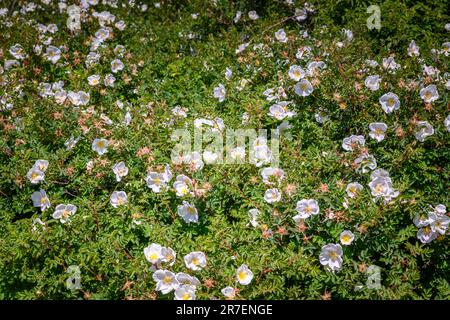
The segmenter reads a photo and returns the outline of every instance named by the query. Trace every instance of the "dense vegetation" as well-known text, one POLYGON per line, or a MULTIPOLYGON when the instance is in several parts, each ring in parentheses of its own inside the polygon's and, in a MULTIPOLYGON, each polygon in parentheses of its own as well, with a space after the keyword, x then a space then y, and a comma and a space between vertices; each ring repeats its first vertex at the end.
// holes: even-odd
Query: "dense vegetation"
MULTIPOLYGON (((81 6, 80 28, 67 22, 72 1, 42 0, 1 2, 0 8, 0 299, 232 299, 450 299, 448 252, 450 129, 449 18, 447 1, 309 1, 157 1, 74 1, 81 6), (191 133, 200 121, 205 131, 221 134, 228 129, 280 129, 279 164, 273 167, 268 156, 258 164, 211 164, 217 154, 188 155, 189 164, 176 162, 171 157, 176 142, 171 138, 174 130, 186 128, 191 133), (368 30, 369 5, 379 5, 381 28, 368 30)), ((254 148, 249 141, 247 154, 254 148)))

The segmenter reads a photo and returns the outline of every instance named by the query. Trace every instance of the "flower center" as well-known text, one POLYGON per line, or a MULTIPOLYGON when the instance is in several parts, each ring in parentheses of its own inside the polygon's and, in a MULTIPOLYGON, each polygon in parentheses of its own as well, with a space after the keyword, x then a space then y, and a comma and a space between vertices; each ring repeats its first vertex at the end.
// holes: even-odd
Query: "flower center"
POLYGON ((188 293, 184 293, 186 294, 183 294, 182 299, 183 300, 190 300, 190 295, 188 293))
POLYGON ((335 260, 336 260, 338 256, 336 252, 335 251, 331 251, 333 252, 330 252, 329 257, 330 255, 330 259, 335 260))
POLYGON ((165 276, 163 280, 164 283, 166 284, 170 284, 172 282, 172 278, 168 276, 165 276))
POLYGON ((383 188, 381 184, 377 184, 375 188, 375 190, 377 193, 381 193, 383 188))

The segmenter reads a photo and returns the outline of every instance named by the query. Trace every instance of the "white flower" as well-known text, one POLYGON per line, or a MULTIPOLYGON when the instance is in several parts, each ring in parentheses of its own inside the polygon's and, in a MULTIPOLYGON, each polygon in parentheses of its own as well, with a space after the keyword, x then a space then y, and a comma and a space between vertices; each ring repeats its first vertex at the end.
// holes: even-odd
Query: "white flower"
POLYGON ((296 65, 292 65, 289 69, 288 74, 290 79, 295 80, 293 81, 298 81, 301 79, 305 77, 306 73, 301 67, 296 65))
POLYGON ((417 127, 420 128, 416 131, 415 136, 418 141, 423 142, 427 137, 432 135, 434 134, 434 130, 433 126, 426 121, 418 121, 417 123, 417 127))
POLYGON ((105 86, 109 86, 111 87, 113 86, 116 79, 115 78, 112 74, 107 74, 104 79, 104 84, 105 86))
POLYGON ((237 279, 237 281, 242 285, 247 285, 251 282, 253 278, 253 274, 251 270, 249 269, 247 265, 243 264, 237 269, 236 275, 237 279))
POLYGON ((87 78, 89 85, 93 86, 97 86, 100 82, 100 76, 98 75, 92 75, 87 78))
POLYGON ((74 105, 77 106, 81 105, 81 102, 79 94, 77 92, 69 91, 67 94, 66 98, 74 105))
POLYGON ((425 227, 420 229, 419 229, 417 233, 417 238, 423 243, 429 243, 438 237, 438 233, 432 231, 430 227, 428 226, 425 227))
POLYGON ((267 141, 264 137, 260 137, 256 139, 255 140, 253 146, 253 151, 250 158, 253 164, 254 162, 257 167, 263 166, 262 165, 269 162, 272 158, 272 152, 267 145, 267 141))
POLYGON ((369 186, 371 190, 372 195, 376 199, 382 197, 384 198, 385 202, 388 202, 399 195, 399 192, 393 189, 392 182, 390 178, 391 177, 387 177, 379 176, 377 177, 373 177, 372 180, 369 184, 369 186))
POLYGON ((41 191, 37 191, 32 194, 31 198, 33 202, 33 206, 36 207, 40 207, 42 212, 43 211, 44 211, 51 206, 49 199, 45 191, 41 189, 39 190, 41 191))
POLYGON ((4 65, 4 70, 7 71, 12 68, 15 67, 20 66, 20 62, 16 60, 5 60, 4 65))
POLYGON ((307 19, 308 15, 308 11, 306 9, 302 8, 295 8, 295 19, 299 21, 305 21, 307 19))
POLYGON ((313 91, 313 87, 311 83, 308 80, 304 79, 302 80, 296 84, 294 89, 296 94, 303 97, 309 96, 313 91))
POLYGON ((356 182, 352 182, 354 183, 349 183, 346 188, 347 195, 351 198, 355 198, 358 194, 363 188, 363 187, 360 183, 356 182))
POLYGON ((369 154, 363 154, 354 160, 353 164, 358 172, 366 173, 370 171, 370 170, 374 170, 377 166, 377 162, 374 156, 369 154))
POLYGON ((350 245, 354 240, 354 235, 351 231, 347 230, 344 230, 340 235, 340 241, 342 245, 350 245))
POLYGON ((200 282, 195 276, 192 276, 182 272, 180 272, 176 274, 176 279, 179 283, 181 285, 187 285, 195 287, 200 286, 201 283, 200 282))
POLYGON ((78 98, 78 105, 87 105, 87 104, 89 101, 90 97, 89 93, 87 93, 83 91, 79 91, 77 94, 78 98))
POLYGON ((117 22, 116 21, 115 26, 118 30, 123 31, 125 29, 126 25, 124 21, 122 20, 121 20, 117 22))
POLYGON ((213 92, 213 96, 219 100, 219 102, 223 102, 225 99, 226 93, 225 86, 224 88, 223 84, 219 84, 218 86, 214 88, 213 92))
POLYGON ((413 56, 419 56, 420 54, 419 52, 419 48, 416 44, 414 40, 412 40, 409 45, 407 50, 408 54, 408 56, 412 57, 413 56))
POLYGON ((385 133, 387 129, 387 125, 384 123, 376 122, 374 123, 370 123, 369 126, 370 131, 369 136, 374 139, 378 142, 383 141, 385 137, 385 133))
POLYGON ((325 122, 329 120, 329 116, 323 110, 319 108, 315 114, 315 119, 319 124, 323 124, 325 122))
POLYGON ((65 90, 62 90, 55 92, 54 96, 56 103, 61 104, 63 104, 66 100, 67 96, 67 92, 65 90))
POLYGON ((125 177, 128 173, 128 166, 127 168, 125 164, 123 161, 114 165, 113 170, 113 171, 116 176, 116 181, 119 182, 120 182, 122 177, 125 177))
POLYGON ((221 288, 221 292, 226 298, 230 299, 234 299, 236 294, 235 288, 228 286, 222 289, 221 288))
POLYGON ((269 111, 268 115, 273 117, 277 119, 278 120, 282 120, 287 117, 290 118, 295 115, 295 112, 290 111, 287 107, 291 102, 284 101, 273 105, 269 108, 269 111))
POLYGON ((131 122, 131 115, 130 111, 128 111, 125 114, 124 118, 123 116, 123 123, 125 126, 129 126, 131 122))
POLYGON ((178 206, 178 215, 182 217, 186 223, 190 223, 192 222, 197 223, 198 221, 198 213, 196 208, 188 202, 183 200, 183 204, 178 206))
POLYGON ((283 43, 286 43, 288 40, 286 36, 286 31, 285 33, 284 29, 279 29, 276 33, 275 31, 275 36, 277 40, 283 43))
POLYGON ((96 152, 100 155, 102 155, 106 153, 107 152, 107 148, 109 144, 109 141, 105 139, 100 139, 98 138, 94 140, 92 146, 92 150, 96 152))
POLYGON ((439 215, 435 213, 430 213, 428 216, 429 224, 432 231, 438 233, 442 235, 445 235, 447 229, 450 222, 450 218, 448 216, 444 215, 439 215))
POLYGON ((235 53, 238 54, 242 52, 248 47, 249 43, 243 43, 245 44, 241 44, 236 50, 235 53))
POLYGON ((70 216, 76 213, 77 209, 78 208, 74 205, 70 204, 64 205, 66 204, 61 204, 57 206, 56 205, 55 211, 52 216, 55 219, 59 219, 62 224, 63 222, 63 224, 69 220, 70 216))
POLYGON ((347 39, 346 38, 346 42, 351 42, 353 39, 353 32, 351 30, 347 29, 342 29, 343 34, 345 35, 347 39))
POLYGON ((389 57, 387 58, 383 58, 382 62, 383 68, 392 72, 396 72, 394 71, 400 68, 400 64, 396 63, 393 57, 389 57))
POLYGON ((257 227, 259 225, 257 221, 258 216, 260 215, 260 211, 258 209, 254 208, 248 211, 249 218, 250 220, 249 224, 253 227, 257 227))
POLYGON ((225 76, 227 80, 230 80, 232 76, 233 73, 231 69, 227 67, 226 69, 225 76))
POLYGON ((185 159, 188 164, 190 164, 190 168, 194 170, 195 171, 203 169, 204 163, 202 159, 202 155, 199 152, 195 151, 194 151, 185 158, 187 159, 185 159))
POLYGON ((184 260, 186 267, 194 271, 198 271, 205 267, 206 265, 206 255, 202 252, 198 251, 196 252, 192 252, 188 254, 184 257, 184 260))
POLYGON ((111 70, 113 73, 117 73, 119 71, 123 70, 124 66, 120 59, 116 59, 111 62, 111 70))
POLYGON ((21 60, 25 58, 25 52, 23 48, 20 44, 17 44, 10 47, 9 51, 12 56, 16 59, 17 59, 21 60))
POLYGON ((438 215, 445 215, 446 213, 446 206, 442 204, 440 204, 436 206, 431 213, 434 213, 438 215))
POLYGON ((419 228, 424 227, 429 225, 430 221, 428 217, 429 216, 421 215, 417 214, 413 220, 413 222, 415 225, 415 226, 419 228))
POLYGON ((178 282, 175 277, 175 275, 173 272, 166 270, 158 270, 154 272, 152 276, 153 280, 157 283, 156 288, 157 291, 161 291, 164 295, 174 290, 178 287, 178 282))
POLYGON ((160 192, 162 188, 166 187, 167 184, 162 174, 155 172, 149 172, 145 180, 146 180, 147 185, 153 192, 158 193, 160 192))
POLYGON ((242 15, 242 11, 237 11, 235 16, 233 20, 235 22, 233 23, 238 23, 242 15))
POLYGON ((296 209, 295 209, 298 213, 297 215, 292 218, 297 222, 301 219, 305 219, 310 217, 311 215, 315 215, 319 214, 320 209, 317 201, 313 199, 303 199, 299 201, 298 201, 296 205, 296 209))
POLYGON ((450 115, 449 115, 445 118, 444 123, 444 125, 449 133, 450 131, 450 115))
POLYGON ((28 172, 27 174, 27 178, 29 179, 32 184, 37 184, 42 181, 44 181, 45 176, 44 172, 33 166, 28 172))
POLYGON ((162 174, 163 178, 165 182, 170 182, 170 181, 172 178, 172 173, 170 169, 170 166, 166 164, 164 171, 162 174))
POLYGON ((208 150, 205 150, 203 153, 203 159, 205 163, 210 164, 211 164, 217 161, 219 156, 217 153, 212 152, 208 150))
POLYGON ((145 248, 144 249, 144 255, 147 260, 148 261, 153 264, 157 264, 162 257, 163 257, 162 252, 163 248, 161 245, 154 243, 151 244, 151 245, 145 248))
POLYGON ((312 49, 312 48, 308 46, 305 46, 298 48, 296 55, 297 60, 298 59, 303 59, 301 58, 306 57, 310 56, 312 49))
POLYGON ((126 193, 123 191, 114 191, 111 196, 110 198, 110 202, 113 207, 116 208, 119 206, 124 205, 125 205, 128 203, 128 199, 126 193))
POLYGON ((436 85, 429 85, 426 87, 421 89, 420 92, 420 96, 423 100, 423 101, 427 103, 431 103, 435 101, 439 98, 439 96, 436 85))
POLYGON ((196 298, 195 291, 195 287, 188 285, 183 285, 176 288, 174 298, 176 300, 195 300, 196 298))
POLYGON ((46 52, 44 56, 46 57, 48 61, 52 62, 54 65, 60 59, 61 55, 61 50, 58 48, 54 46, 49 46, 48 48, 47 46, 46 52))
POLYGON ((157 262, 164 262, 171 266, 175 263, 176 257, 176 253, 172 248, 168 247, 162 247, 160 261, 157 262))
POLYGON ((381 168, 374 170, 371 174, 370 178, 372 179, 370 180, 375 180, 377 178, 389 178, 390 180, 390 176, 389 173, 385 170, 381 168))
POLYGON ((248 17, 252 20, 256 20, 260 17, 259 16, 256 12, 257 11, 249 11, 248 13, 248 17))
POLYGON ((435 68, 431 66, 424 65, 423 68, 423 72, 427 75, 431 76, 438 75, 440 73, 439 69, 435 68))
POLYGON ((187 196, 185 195, 191 194, 192 185, 192 180, 188 177, 184 175, 178 175, 175 182, 174 181, 173 188, 175 189, 176 193, 177 196, 182 197, 187 196))
POLYGON ((390 178, 381 177, 377 177, 370 182, 369 185, 371 192, 374 197, 378 197, 382 196, 387 195, 391 192, 391 183, 390 178))
POLYGON ((328 244, 324 246, 323 246, 321 252, 319 256, 320 263, 325 266, 332 271, 338 271, 341 269, 343 262, 342 256, 343 254, 342 248, 340 244, 328 244))
POLYGON ((173 115, 176 116, 182 117, 186 118, 187 117, 187 113, 188 109, 187 108, 183 108, 179 106, 176 106, 171 110, 173 115))
POLYGON ((364 136, 360 135, 352 135, 343 139, 342 148, 347 151, 354 151, 354 149, 362 147, 365 145, 365 140, 364 136))
POLYGON ((443 48, 442 52, 443 52, 445 56, 448 56, 450 52, 450 42, 446 42, 442 44, 443 48))
POLYGON ((368 76, 365 80, 365 86, 372 91, 374 91, 378 90, 380 85, 381 79, 379 75, 371 75, 373 76, 368 76))
POLYGON ((388 114, 400 108, 400 101, 397 95, 391 92, 390 92, 380 97, 379 102, 380 103, 383 110, 388 114))
POLYGON ((284 172, 282 169, 278 168, 270 167, 268 167, 261 170, 261 175, 264 183, 269 185, 273 184, 273 180, 277 181, 279 184, 284 178, 284 172))
POLYGON ((321 71, 319 70, 325 69, 326 66, 324 62, 322 61, 312 61, 308 63, 307 68, 307 75, 312 76, 318 75, 317 74, 321 71))
POLYGON ((194 120, 194 127, 199 129, 203 126, 201 125, 207 125, 211 127, 215 126, 214 125, 214 122, 211 120, 200 118, 198 118, 194 120))
POLYGON ((270 189, 266 190, 264 197, 264 200, 269 203, 279 202, 281 199, 281 194, 277 188, 272 188, 274 189, 270 189))

